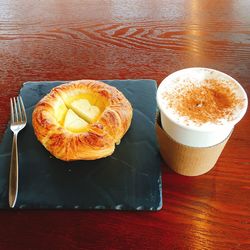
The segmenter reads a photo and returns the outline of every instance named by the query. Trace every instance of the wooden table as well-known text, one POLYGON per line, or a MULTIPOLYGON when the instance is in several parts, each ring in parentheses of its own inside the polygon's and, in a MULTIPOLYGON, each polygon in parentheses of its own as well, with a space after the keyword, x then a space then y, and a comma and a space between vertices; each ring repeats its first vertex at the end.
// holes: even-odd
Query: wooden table
MULTIPOLYGON (((17 94, 23 82, 31 80, 113 79, 133 79, 144 78, 155 79, 158 83, 170 73, 182 68, 194 66, 203 66, 217 69, 229 74, 240 82, 249 95, 250 92, 250 1, 216 0, 218 1, 201 0, 150 0, 143 1, 135 0, 76 0, 72 1, 62 0, 33 1, 29 0, 0 0, 0 132, 1 138, 9 118, 9 98, 17 94)), ((159 212, 67 211, 0 211, 0 249, 159 249, 250 249, 250 111, 237 126, 216 166, 211 172, 199 177, 185 177, 174 173, 166 166, 162 166, 163 178, 163 208, 159 212)))

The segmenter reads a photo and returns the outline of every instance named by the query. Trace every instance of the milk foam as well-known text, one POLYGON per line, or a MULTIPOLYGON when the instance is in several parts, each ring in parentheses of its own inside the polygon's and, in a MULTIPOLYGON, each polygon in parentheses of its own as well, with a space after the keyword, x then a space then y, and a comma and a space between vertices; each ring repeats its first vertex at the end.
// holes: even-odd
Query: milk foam
POLYGON ((191 68, 187 69, 181 70, 169 76, 160 84, 157 95, 157 100, 161 110, 173 121, 181 126, 187 127, 191 129, 208 130, 212 130, 222 126, 232 126, 238 122, 246 112, 247 104, 247 97, 245 92, 241 86, 234 79, 227 75, 221 72, 215 70, 204 68, 191 68), (204 81, 207 80, 214 80, 214 79, 230 88, 230 89, 235 95, 236 99, 242 100, 240 105, 236 105, 233 110, 233 114, 230 120, 226 117, 220 119, 216 123, 212 122, 198 123, 191 120, 188 117, 180 116, 177 111, 173 108, 169 107, 168 99, 163 96, 167 93, 174 95, 183 91, 183 86, 185 86, 185 90, 192 89, 193 86, 198 87, 204 86, 204 81))

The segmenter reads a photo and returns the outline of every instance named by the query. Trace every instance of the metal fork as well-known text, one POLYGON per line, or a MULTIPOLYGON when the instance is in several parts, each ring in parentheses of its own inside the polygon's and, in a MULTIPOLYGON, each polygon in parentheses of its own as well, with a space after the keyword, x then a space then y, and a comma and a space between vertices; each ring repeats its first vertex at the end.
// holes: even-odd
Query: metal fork
POLYGON ((11 115, 11 122, 10 129, 11 129, 13 133, 13 137, 12 150, 10 167, 9 180, 9 205, 12 209, 15 205, 18 193, 18 156, 17 137, 18 133, 26 126, 27 121, 25 109, 21 96, 17 97, 15 97, 10 99, 11 115))

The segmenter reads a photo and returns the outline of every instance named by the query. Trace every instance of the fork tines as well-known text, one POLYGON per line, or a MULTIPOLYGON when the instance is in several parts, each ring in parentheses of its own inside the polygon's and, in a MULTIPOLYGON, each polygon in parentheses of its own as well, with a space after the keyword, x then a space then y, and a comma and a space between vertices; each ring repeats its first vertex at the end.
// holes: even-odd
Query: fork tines
POLYGON ((26 120, 26 115, 25 108, 23 103, 22 98, 23 97, 20 96, 16 97, 10 98, 11 114, 11 123, 25 122, 26 120))

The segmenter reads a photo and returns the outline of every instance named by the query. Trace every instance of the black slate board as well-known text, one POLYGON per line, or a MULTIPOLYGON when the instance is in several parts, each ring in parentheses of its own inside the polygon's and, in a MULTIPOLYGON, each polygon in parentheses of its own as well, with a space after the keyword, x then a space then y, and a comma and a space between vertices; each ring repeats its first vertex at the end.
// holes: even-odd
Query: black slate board
MULTIPOLYGON (((26 82, 20 91, 27 111, 28 123, 18 136, 19 158, 19 192, 15 208, 30 209, 104 209, 127 210, 160 210, 162 206, 161 179, 160 164, 161 160, 156 142, 155 131, 156 101, 156 82, 152 80, 105 80, 104 82, 116 87, 128 98, 133 107, 133 118, 131 126, 112 156, 100 160, 90 161, 63 162, 51 156, 37 140, 34 133, 31 121, 32 112, 35 104, 54 87, 63 83, 62 81, 48 82, 26 82)), ((8 127, 0 145, 0 208, 8 209, 8 182, 11 146, 12 140, 12 133, 8 127)))

